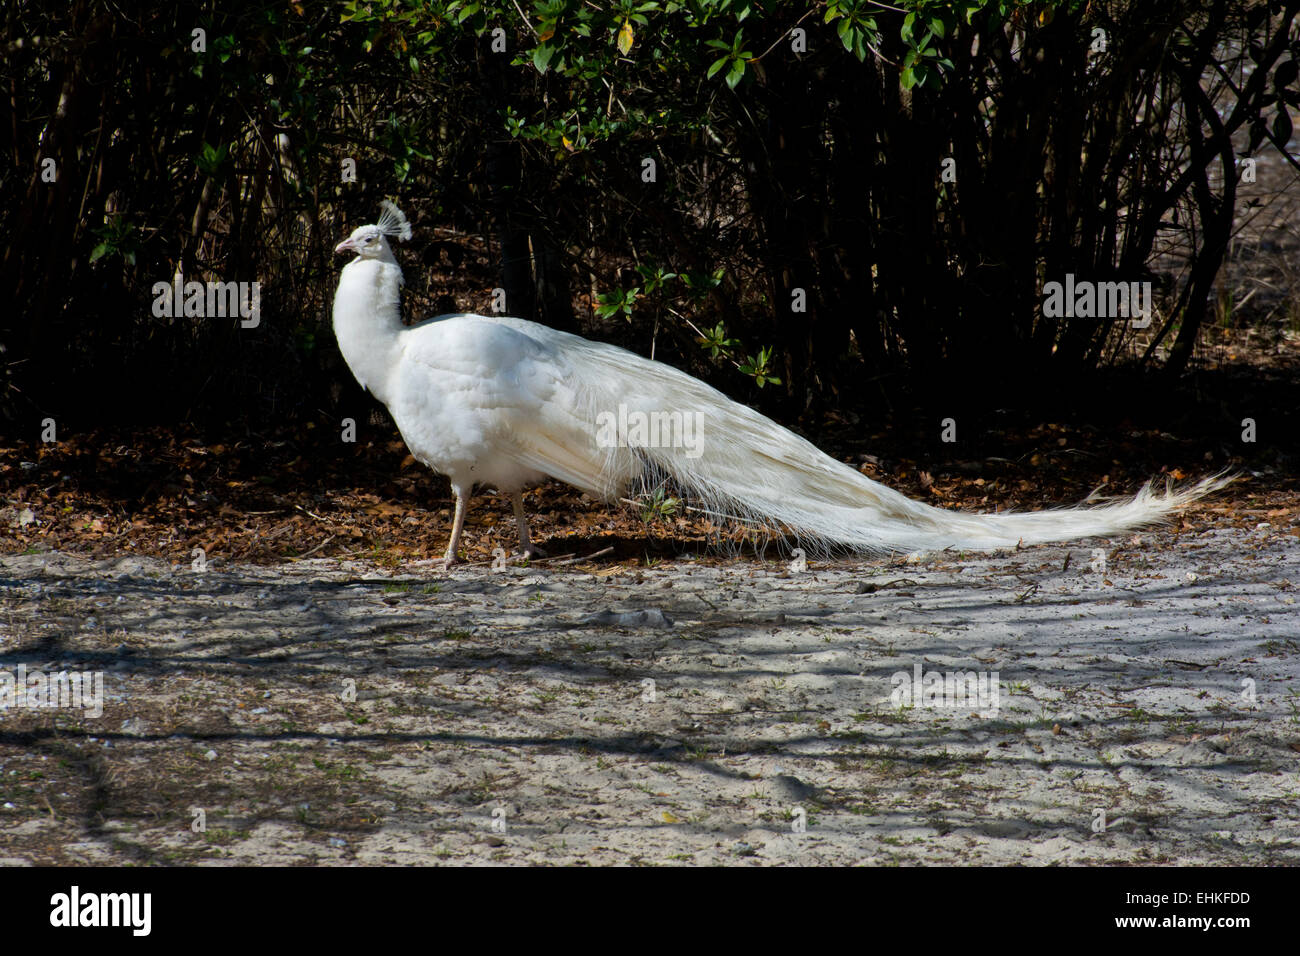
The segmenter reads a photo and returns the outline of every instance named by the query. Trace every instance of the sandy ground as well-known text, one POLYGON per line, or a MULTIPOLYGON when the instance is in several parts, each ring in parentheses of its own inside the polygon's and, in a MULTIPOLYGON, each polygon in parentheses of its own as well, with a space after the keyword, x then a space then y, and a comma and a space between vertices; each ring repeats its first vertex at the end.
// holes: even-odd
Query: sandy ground
POLYGON ((103 714, 12 707, 0 714, 0 863, 555 864, 1300 863, 1300 549, 1292 527, 1173 532, 992 555, 945 555, 898 561, 809 563, 680 559, 633 571, 623 566, 410 568, 396 574, 333 559, 265 566, 213 564, 204 572, 137 557, 97 561, 57 552, 0 556, 0 671, 102 671, 103 714), (892 700, 894 674, 997 671, 997 698, 892 700))

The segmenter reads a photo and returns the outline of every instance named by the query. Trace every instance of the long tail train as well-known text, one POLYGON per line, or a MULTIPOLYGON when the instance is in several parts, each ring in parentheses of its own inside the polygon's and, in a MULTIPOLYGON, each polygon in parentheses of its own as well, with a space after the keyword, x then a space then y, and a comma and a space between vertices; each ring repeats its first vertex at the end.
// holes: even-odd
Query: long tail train
POLYGON ((753 523, 780 523, 803 542, 816 549, 846 548, 863 553, 954 549, 989 550, 1117 533, 1157 523, 1194 501, 1228 484, 1234 477, 1220 473, 1179 490, 1155 491, 1151 481, 1130 499, 1101 505, 1019 513, 973 514, 946 510, 913 500, 843 464, 778 424, 679 370, 600 343, 551 331, 552 336, 563 339, 563 352, 582 407, 579 417, 593 423, 602 412, 616 414, 621 404, 627 413, 690 415, 703 424, 698 454, 683 446, 578 448, 539 444, 535 464, 544 471, 609 500, 616 497, 633 482, 666 475, 707 509, 753 523))

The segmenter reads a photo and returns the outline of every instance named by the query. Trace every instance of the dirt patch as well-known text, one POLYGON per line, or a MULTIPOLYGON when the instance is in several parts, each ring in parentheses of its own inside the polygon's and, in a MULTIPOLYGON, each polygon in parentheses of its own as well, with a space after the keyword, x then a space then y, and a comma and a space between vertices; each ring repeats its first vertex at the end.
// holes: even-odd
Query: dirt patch
POLYGON ((616 565, 381 569, 375 563, 318 558, 272 565, 215 564, 202 571, 149 557, 96 558, 53 552, 0 556, 0 671, 98 671, 104 675, 103 714, 11 708, 0 716, 0 861, 11 863, 877 863, 1164 863, 1293 864, 1300 862, 1300 695, 1300 621, 1295 610, 1300 561, 1294 512, 1236 527, 1199 520, 1168 532, 989 556, 949 554, 897 561, 796 564, 679 556, 638 568, 616 565), (912 675, 997 672, 997 698, 898 701, 894 674, 912 675))

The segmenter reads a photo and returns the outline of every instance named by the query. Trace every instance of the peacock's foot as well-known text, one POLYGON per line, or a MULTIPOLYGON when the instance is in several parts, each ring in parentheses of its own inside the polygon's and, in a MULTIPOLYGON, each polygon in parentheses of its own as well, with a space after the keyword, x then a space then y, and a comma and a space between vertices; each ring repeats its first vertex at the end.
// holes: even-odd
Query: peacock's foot
POLYGON ((543 558, 548 556, 545 550, 535 544, 530 544, 526 547, 522 548, 519 552, 520 556, 525 560, 537 558, 543 558))
POLYGON ((437 562, 441 569, 445 571, 450 569, 453 565, 464 563, 462 559, 454 553, 448 552, 441 560, 437 562))

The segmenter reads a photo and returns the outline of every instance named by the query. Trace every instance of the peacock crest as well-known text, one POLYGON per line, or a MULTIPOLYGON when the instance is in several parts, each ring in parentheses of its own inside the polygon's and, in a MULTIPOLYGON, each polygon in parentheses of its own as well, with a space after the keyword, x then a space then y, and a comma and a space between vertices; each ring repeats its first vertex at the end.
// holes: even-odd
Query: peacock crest
POLYGON ((401 241, 409 241, 412 237, 412 228, 404 213, 392 202, 386 199, 381 202, 381 216, 376 227, 385 235, 394 237, 401 241))

